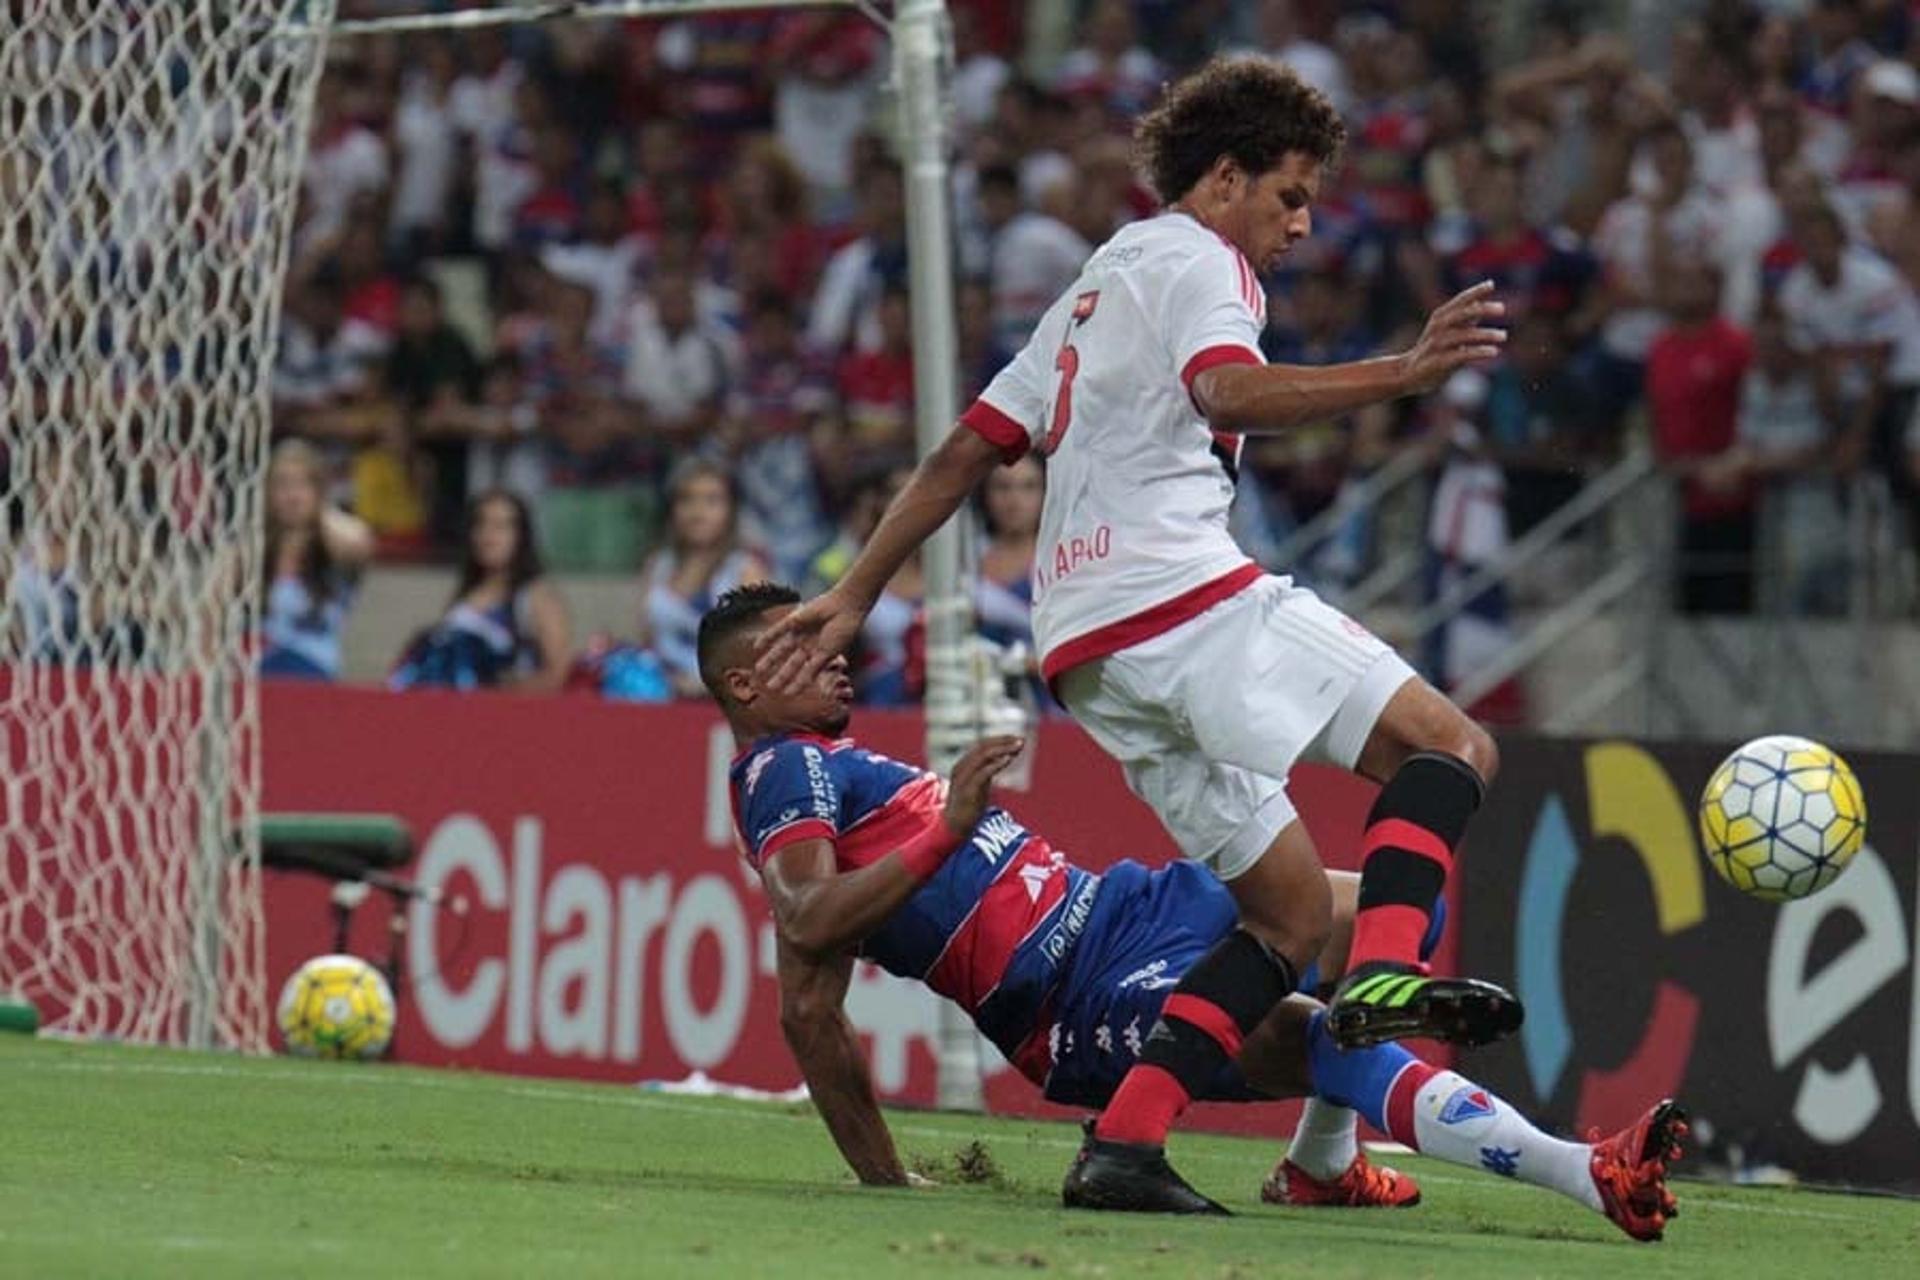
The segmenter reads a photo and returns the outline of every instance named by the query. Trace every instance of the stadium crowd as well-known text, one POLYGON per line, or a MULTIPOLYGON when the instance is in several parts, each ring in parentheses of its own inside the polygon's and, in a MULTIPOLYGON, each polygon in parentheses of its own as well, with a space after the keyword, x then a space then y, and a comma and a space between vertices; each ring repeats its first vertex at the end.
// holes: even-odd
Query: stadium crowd
MULTIPOLYGON (((1132 172, 1126 133, 1166 79, 1223 50, 1280 58, 1330 95, 1349 123, 1348 156, 1314 209, 1315 233, 1270 281, 1270 357, 1310 363, 1357 358, 1407 342, 1428 309, 1465 283, 1493 279, 1509 307, 1510 355, 1431 399, 1251 444, 1234 517, 1248 551, 1271 564, 1285 537, 1398 451, 1421 450, 1437 473, 1429 553, 1439 566, 1473 560, 1544 519, 1641 432, 1682 483, 1680 608, 1735 613, 1752 607, 1757 494, 1782 490, 1796 531, 1792 600, 1809 612, 1837 608, 1829 555, 1845 516, 1839 477, 1874 472, 1904 506, 1920 491, 1920 7, 1895 0, 1717 0, 1681 6, 1659 75, 1585 5, 1305 0, 955 0, 956 215, 963 394, 981 388, 1102 239, 1153 206, 1132 172), (1526 10, 1524 58, 1493 64, 1499 10, 1526 10)), ((276 456, 267 669, 328 675, 356 569, 370 557, 459 560, 458 596, 397 663, 397 683, 589 683, 636 698, 696 693, 691 634, 701 610, 723 589, 767 575, 820 587, 847 565, 914 456, 902 174, 885 137, 886 44, 858 14, 824 10, 514 28, 340 42, 320 87, 286 294, 274 399, 276 456), (633 575, 635 631, 582 657, 542 568, 633 575)), ((1000 640, 1021 639, 1043 471, 1029 462, 983 495, 982 623, 1000 640)), ((913 697, 920 577, 910 566, 874 612, 857 670, 868 702, 913 697)), ((1352 580, 1373 553, 1358 519, 1289 567, 1320 581, 1352 580)))

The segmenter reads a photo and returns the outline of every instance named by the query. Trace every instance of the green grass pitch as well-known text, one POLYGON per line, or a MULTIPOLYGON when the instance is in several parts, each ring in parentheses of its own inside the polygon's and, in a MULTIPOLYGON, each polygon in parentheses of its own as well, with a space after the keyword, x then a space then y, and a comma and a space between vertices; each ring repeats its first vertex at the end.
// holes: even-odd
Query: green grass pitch
POLYGON ((1683 1214, 1661 1246, 1635 1246, 1602 1220, 1545 1192, 1412 1158, 1402 1164, 1424 1179, 1425 1204, 1405 1211, 1278 1210, 1257 1204, 1257 1186, 1277 1154, 1273 1144, 1197 1135, 1175 1138, 1175 1162, 1240 1213, 1233 1220, 1166 1220, 1070 1214, 1057 1208, 1057 1183, 1078 1139, 1068 1126, 918 1113, 891 1116, 904 1156, 946 1173, 938 1189, 869 1191, 851 1185, 810 1109, 669 1097, 627 1089, 376 1066, 226 1058, 0 1037, 0 1276, 563 1276, 836 1276, 1311 1277, 1683 1276, 1688 1278, 1913 1274, 1920 1254, 1920 1203, 1683 1184, 1683 1214), (994 1167, 970 1183, 954 1176, 955 1154, 978 1138, 994 1167))

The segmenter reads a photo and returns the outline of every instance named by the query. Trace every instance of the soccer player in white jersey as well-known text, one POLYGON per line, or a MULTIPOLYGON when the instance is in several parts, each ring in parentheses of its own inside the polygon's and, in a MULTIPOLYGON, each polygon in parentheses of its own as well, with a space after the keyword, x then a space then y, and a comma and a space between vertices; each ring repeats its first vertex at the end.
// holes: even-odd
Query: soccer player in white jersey
POLYGON ((1410 1035, 1481 1044, 1518 1028, 1520 1004, 1493 984, 1428 976, 1416 953, 1463 831, 1497 765, 1492 739, 1366 630, 1283 577, 1265 575, 1232 541, 1227 522, 1242 434, 1284 431, 1438 386, 1461 367, 1499 354, 1501 306, 1483 283, 1441 305, 1410 350, 1374 360, 1317 368, 1267 366, 1258 346, 1266 311, 1260 276, 1311 229, 1310 207, 1345 135, 1327 99, 1283 67, 1258 59, 1217 59, 1175 85, 1135 130, 1140 163, 1167 208, 1109 239, 898 497, 852 568, 836 586, 764 633, 760 668, 774 687, 801 687, 856 637, 867 612, 902 562, 955 511, 995 465, 1034 450, 1049 473, 1035 577, 1035 633, 1045 676, 1081 725, 1121 763, 1131 788, 1155 809, 1186 856, 1209 867, 1232 891, 1242 923, 1185 974, 1093 1133, 1065 1189, 1069 1205, 1115 1209, 1198 1212, 1202 1200, 1165 1163, 1162 1148, 1172 1123, 1316 956, 1330 931, 1331 905, 1321 862, 1286 793, 1285 780, 1296 759, 1328 760, 1383 784, 1366 831, 1351 967, 1328 1012, 1333 1038, 1348 1048, 1410 1035))

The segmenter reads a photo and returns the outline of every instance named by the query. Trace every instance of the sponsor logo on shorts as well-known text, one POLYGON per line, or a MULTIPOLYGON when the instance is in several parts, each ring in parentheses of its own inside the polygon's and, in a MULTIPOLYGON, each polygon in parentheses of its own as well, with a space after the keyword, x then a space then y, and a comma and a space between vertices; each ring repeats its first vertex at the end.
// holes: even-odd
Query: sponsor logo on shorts
POLYGON ((1041 940, 1040 949, 1050 962, 1057 965, 1062 961, 1085 927, 1099 883, 1099 877, 1089 875, 1069 902, 1060 920, 1041 940))
POLYGON ((1166 974, 1169 962, 1163 958, 1155 960, 1126 976, 1118 985, 1118 990, 1124 990, 1137 985, 1143 990, 1156 990, 1176 986, 1178 982, 1178 976, 1166 974))
POLYGON ((1438 1117, 1441 1123, 1452 1126, 1474 1119, 1495 1115, 1495 1109, 1487 1093, 1482 1089, 1471 1086, 1461 1086, 1443 1104, 1438 1117))

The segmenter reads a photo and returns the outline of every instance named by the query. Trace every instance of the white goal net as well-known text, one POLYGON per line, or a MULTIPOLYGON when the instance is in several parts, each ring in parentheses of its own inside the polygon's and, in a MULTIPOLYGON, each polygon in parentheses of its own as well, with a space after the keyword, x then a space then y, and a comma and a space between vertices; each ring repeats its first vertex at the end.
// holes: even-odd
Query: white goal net
POLYGON ((7 528, 0 546, 0 727, 6 747, 0 789, 0 989, 35 1000, 55 1031, 200 1046, 264 1047, 267 1021, 258 852, 259 710, 251 650, 260 593, 260 507, 278 298, 313 92, 333 0, 6 0, 0 7, 0 482, 7 528))

